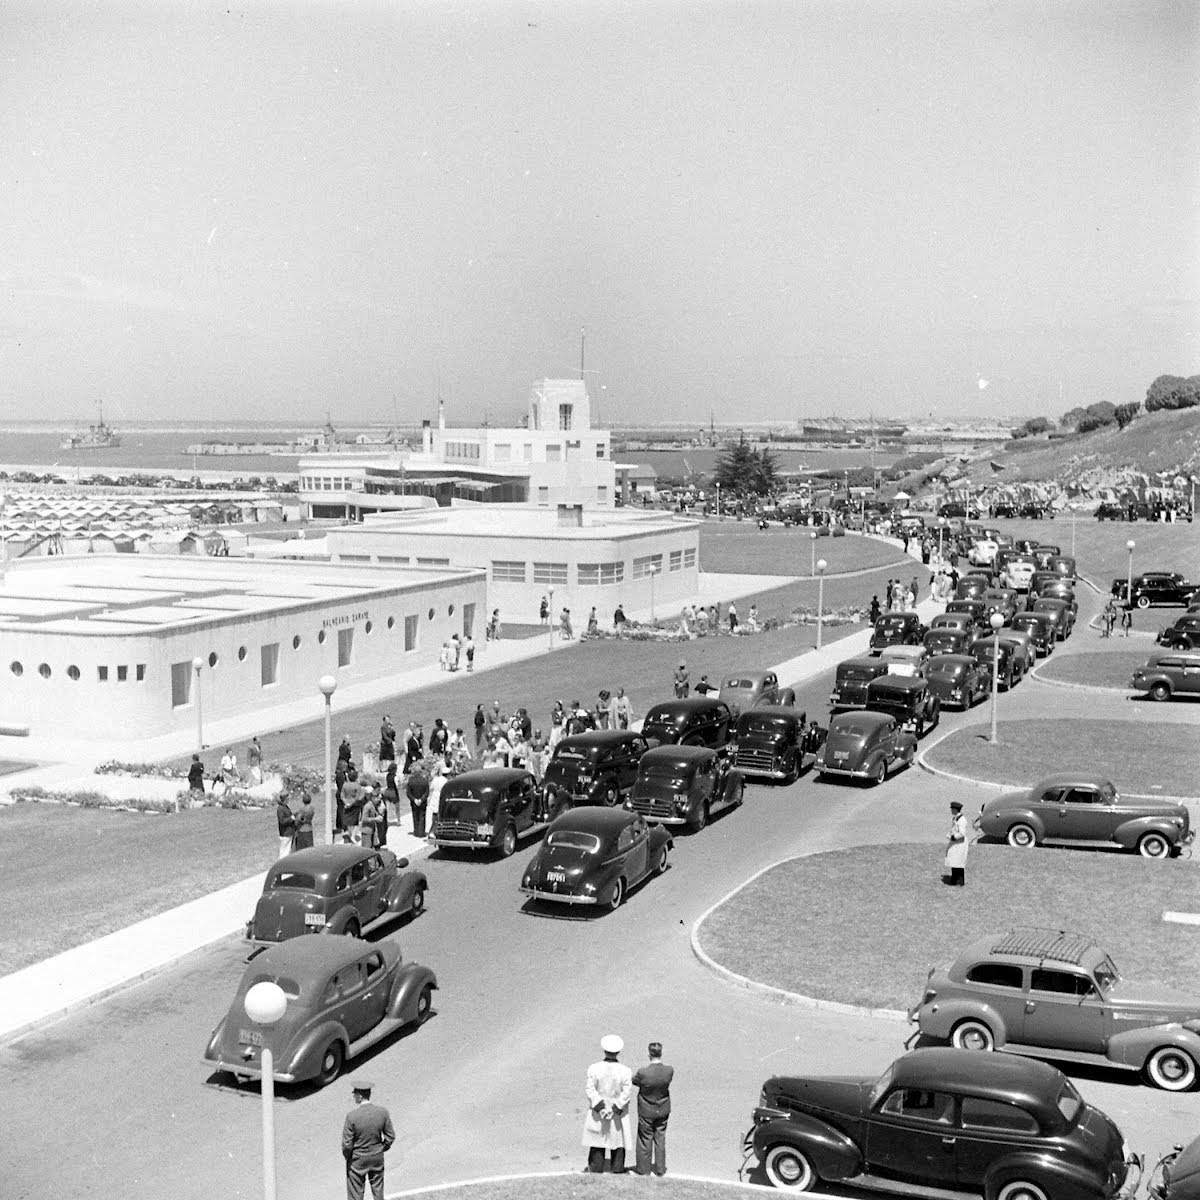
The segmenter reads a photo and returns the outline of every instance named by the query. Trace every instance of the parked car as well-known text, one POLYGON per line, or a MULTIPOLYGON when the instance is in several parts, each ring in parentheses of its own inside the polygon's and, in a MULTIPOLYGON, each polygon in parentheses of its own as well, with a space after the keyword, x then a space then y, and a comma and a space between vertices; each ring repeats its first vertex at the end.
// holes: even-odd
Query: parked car
POLYGON ((878 656, 879 661, 885 664, 887 674, 914 676, 921 674, 929 653, 925 645, 923 643, 914 645, 901 645, 893 644, 882 649, 878 656))
POLYGON ((960 578, 955 590, 955 599, 980 599, 991 585, 990 576, 975 574, 969 574, 960 578))
POLYGON ((732 715, 727 704, 712 696, 671 700, 654 705, 647 713, 642 725, 642 733, 650 747, 660 744, 706 745, 716 750, 725 745, 732 735, 732 715))
POLYGON ((282 857, 268 872, 253 915, 246 925, 246 938, 254 942, 274 943, 311 933, 346 934, 356 937, 402 915, 422 913, 428 884, 426 875, 418 870, 407 870, 408 861, 385 849, 374 850, 358 845, 336 844, 303 849, 282 857))
POLYGON ((888 665, 877 656, 860 656, 840 662, 836 667, 834 683, 829 702, 832 710, 836 712, 865 707, 867 686, 871 680, 887 673, 888 665))
POLYGON ((1057 548, 1040 544, 1033 547, 1031 552, 1035 565, 1036 571, 1042 571, 1053 570, 1053 561, 1060 552, 1057 548))
POLYGON ((1015 663, 1022 678, 1035 664, 1037 655, 1032 635, 1027 631, 1009 625, 1001 628, 996 635, 1002 643, 1007 643, 1012 647, 1015 663))
POLYGON ((884 782, 888 774, 911 764, 916 753, 916 737, 902 729, 894 716, 878 712, 860 710, 839 713, 832 716, 824 743, 817 752, 813 766, 819 779, 829 775, 864 779, 876 784, 884 782))
POLYGON ((931 626, 924 639, 925 648, 931 656, 960 654, 967 650, 975 635, 973 628, 969 633, 966 629, 944 626, 931 626))
POLYGON ((1112 782, 1099 775, 1060 773, 1047 777, 1029 789, 1007 793, 985 802, 975 824, 984 836, 1006 839, 1010 845, 1023 848, 1036 846, 1045 841, 1061 841, 1119 848, 1140 853, 1145 858, 1165 859, 1192 842, 1188 806, 1157 799, 1131 799, 1120 796, 1112 782))
POLYGON ((1051 566, 1060 576, 1073 581, 1077 578, 1077 569, 1075 557, 1060 554, 1055 556, 1051 566))
POLYGON ((971 646, 970 653, 980 667, 986 671, 990 680, 994 669, 998 676, 998 685, 1001 690, 1008 691, 1020 681, 1021 673, 1012 645, 991 636, 976 639, 971 646))
POLYGON ((1178 650, 1152 654, 1146 664, 1134 670, 1130 684, 1135 690, 1146 692, 1155 701, 1165 701, 1177 695, 1188 696, 1200 694, 1200 652, 1178 650))
POLYGON ((1001 578, 1003 585, 1020 593, 1028 592, 1037 564, 1031 554, 1019 554, 1014 556, 1006 563, 1001 578))
POLYGON ((1037 613, 1045 613, 1051 620, 1054 626, 1057 638, 1060 642, 1070 635, 1075 619, 1070 604, 1065 600, 1054 597, 1040 597, 1034 604, 1030 611, 1037 613))
POLYGON ((1051 579, 1040 584, 1037 590, 1037 595, 1034 600, 1045 598, 1050 599, 1060 599, 1067 604, 1071 612, 1073 622, 1078 613, 1078 602, 1075 594, 1073 581, 1060 577, 1056 579, 1051 579))
POLYGON ((1127 519, 1127 512, 1121 505, 1110 502, 1102 502, 1097 508, 1095 514, 1097 520, 1123 521, 1127 519))
POLYGON ((969 654, 939 654, 930 659, 925 668, 925 676, 930 690, 943 708, 950 707, 969 709, 978 700, 986 697, 990 690, 990 673, 969 654))
POLYGON ((1006 588, 997 587, 987 589, 982 598, 985 605, 985 618, 989 620, 992 613, 999 612, 1006 623, 1010 620, 1023 605, 1016 592, 1006 588))
POLYGON ((596 730, 563 738, 557 745, 543 773, 542 786, 545 811, 561 811, 563 807, 594 804, 613 806, 620 803, 632 787, 637 775, 639 761, 649 748, 646 739, 641 733, 628 730, 596 730))
POLYGON ((486 768, 465 772, 447 779, 443 787, 429 835, 430 840, 440 849, 483 851, 494 850, 506 858, 514 852, 520 839, 541 832, 549 822, 549 810, 544 807, 545 799, 530 772, 513 768, 486 768))
POLYGON ((720 688, 718 698, 729 706, 731 714, 736 717, 744 710, 761 705, 792 705, 795 701, 794 689, 781 687, 775 671, 735 672, 724 679, 720 688))
POLYGON ((869 649, 874 653, 889 645, 917 645, 921 643, 925 630, 918 614, 914 612, 885 611, 877 621, 869 641, 869 649))
POLYGON ((989 565, 993 563, 999 548, 998 543, 990 539, 978 539, 973 542, 968 553, 968 559, 970 563, 978 565, 989 565))
POLYGON ((1173 1149, 1159 1159, 1151 1175, 1147 1192, 1149 1200, 1200 1200, 1200 1137, 1185 1146, 1176 1143, 1173 1149))
POLYGON ((805 755, 814 753, 817 748, 804 711, 791 706, 763 706, 741 714, 737 722, 734 743, 734 765, 741 774, 747 777, 792 782, 800 775, 805 764, 805 755))
POLYGON ((911 1051, 898 1059, 877 1078, 855 1076, 817 1077, 774 1076, 765 1081, 744 1146, 745 1161, 756 1158, 767 1181, 775 1187, 807 1192, 823 1182, 927 1196, 976 1196, 999 1200, 1128 1200, 1140 1181, 1140 1162, 1127 1154, 1121 1132, 1107 1115, 1085 1103, 1066 1076, 1046 1063, 999 1055, 969 1055, 953 1049, 930 1048, 911 1051))
MULTIPOLYGON (((732 756, 728 750, 716 751, 703 747, 689 746, 660 746, 648 752, 641 761, 637 778, 625 805, 626 809, 639 813, 648 823, 687 827, 694 831, 703 830, 712 814, 741 805, 744 793, 744 775, 732 767, 732 756)), ((747 719, 757 719, 758 710, 742 715, 747 719)))
POLYGON ((977 627, 983 627, 987 620, 987 605, 980 599, 955 599, 948 602, 945 610, 947 614, 965 614, 970 616, 977 627))
POLYGON ((948 611, 937 615, 932 618, 929 625, 929 630, 954 629, 975 636, 977 628, 973 617, 968 613, 948 611))
POLYGON ((1186 650, 1200 648, 1200 613, 1187 613, 1177 619, 1174 624, 1160 631, 1156 638, 1156 644, 1175 650, 1186 650))
POLYGON ((1200 996, 1137 984, 1121 977, 1107 952, 1082 934, 1053 930, 1019 929, 975 940, 949 965, 930 968, 923 998, 908 1014, 922 1036, 949 1040, 952 1046, 967 1050, 1004 1050, 1024 1055, 1107 1065, 1142 1072, 1149 1083, 1168 1091, 1191 1091, 1200 1076, 1200 996))
POLYGON ((620 808, 586 807, 569 811, 556 818, 522 876, 521 891, 532 899, 571 906, 599 906, 610 911, 620 907, 630 891, 652 875, 662 874, 668 866, 668 853, 674 842, 663 824, 650 825, 640 813, 620 808))
POLYGON ((1200 585, 1186 581, 1180 573, 1148 572, 1132 577, 1132 602, 1127 596, 1130 581, 1125 577, 1112 580, 1112 594, 1122 601, 1144 609, 1154 605, 1181 606, 1186 607, 1195 600, 1200 589, 1200 585))
POLYGON ((203 1059, 216 1070, 232 1074, 239 1081, 260 1078, 263 1049, 273 1052, 273 1081, 286 1084, 311 1080, 322 1087, 336 1079, 347 1063, 402 1028, 422 1024, 431 1013, 433 992, 438 986, 434 971, 417 963, 404 963, 398 944, 388 938, 369 943, 352 938, 311 938, 299 937, 269 947, 249 959, 231 1005, 210 1037, 203 1059), (281 1019, 269 1027, 254 1023, 244 1011, 247 991, 258 982, 277 983, 289 1001, 281 1019))
POLYGON ((918 740, 938 725, 940 718, 940 703, 923 677, 889 674, 870 682, 867 693, 867 710, 892 715, 901 727, 912 732, 918 740))
POLYGON ((1013 618, 1010 626, 1011 630, 1025 633, 1029 635, 1036 653, 1039 657, 1044 657, 1052 653, 1056 639, 1054 626, 1045 613, 1030 612, 1018 612, 1013 618))

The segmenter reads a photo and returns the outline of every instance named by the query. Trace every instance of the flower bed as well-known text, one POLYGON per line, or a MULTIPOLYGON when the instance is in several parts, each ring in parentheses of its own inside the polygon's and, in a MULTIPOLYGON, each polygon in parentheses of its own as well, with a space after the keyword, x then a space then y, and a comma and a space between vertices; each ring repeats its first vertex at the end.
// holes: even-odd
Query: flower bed
POLYGON ((186 778, 187 772, 170 764, 161 763, 127 762, 116 760, 108 760, 94 767, 94 773, 102 775, 124 775, 139 778, 154 778, 171 779, 186 778))
POLYGON ((261 799, 243 791, 229 791, 216 796, 209 792, 202 794, 186 789, 180 790, 173 796, 116 796, 92 789, 48 789, 33 784, 12 790, 11 797, 15 802, 34 802, 58 804, 83 808, 103 808, 124 811, 164 814, 178 812, 191 807, 205 807, 231 809, 262 809, 264 805, 261 799))
MULTIPOLYGON (((744 622, 739 624, 736 630, 730 630, 724 621, 715 627, 691 625, 688 632, 684 632, 681 624, 645 624, 628 621, 617 630, 598 628, 595 632, 580 634, 580 640, 607 640, 681 642, 717 637, 743 637, 791 627, 817 624, 817 614, 815 609, 800 607, 783 616, 773 616, 762 619, 754 629, 744 622)), ((827 628, 856 623, 865 619, 864 610, 857 608, 828 609, 823 615, 822 625, 827 628)))

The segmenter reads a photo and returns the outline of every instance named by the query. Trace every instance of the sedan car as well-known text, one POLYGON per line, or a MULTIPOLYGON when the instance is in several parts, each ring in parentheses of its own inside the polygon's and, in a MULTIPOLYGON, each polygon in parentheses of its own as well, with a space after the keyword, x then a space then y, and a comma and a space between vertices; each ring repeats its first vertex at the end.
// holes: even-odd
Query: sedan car
POLYGON ((732 735, 733 718, 727 704, 713 696, 678 699, 660 703, 651 707, 643 721, 642 732, 649 746, 665 744, 703 745, 717 750, 726 744, 732 735))
POLYGON ((975 940, 951 965, 930 968, 922 1000, 908 1014, 922 1036, 945 1040, 965 1050, 1003 1050, 1024 1055, 1112 1066, 1142 1072, 1149 1083, 1167 1091, 1191 1091, 1200 1076, 1200 996, 1123 980, 1109 955, 1086 936, 1065 931, 1020 929, 975 940))
POLYGON ((1140 1179, 1140 1162, 1127 1154, 1121 1131, 1104 1113, 1086 1104, 1064 1074, 1044 1063, 1000 1056, 966 1055, 957 1050, 934 1048, 913 1051, 896 1060, 879 1078, 856 1076, 814 1077, 774 1076, 765 1082, 744 1143, 745 1160, 756 1159, 767 1181, 775 1187, 806 1191, 826 1182, 926 1196, 982 1196, 989 1200, 1109 1200, 1133 1196, 1140 1179))
POLYGON ((448 779, 443 786, 429 838, 441 850, 497 851, 504 858, 514 853, 521 839, 544 829, 558 797, 548 804, 530 773, 521 769, 495 767, 468 771, 448 779))
POLYGON ((1004 585, 1019 592, 1027 592, 1037 566, 1035 559, 1031 554, 1016 554, 1005 565, 1001 578, 1004 585))
POLYGON ((1175 696, 1194 696, 1200 694, 1200 652, 1180 650, 1153 654, 1145 664, 1135 669, 1131 679, 1131 686, 1136 690, 1145 692, 1155 701, 1166 701, 1175 696))
POLYGON ((1156 637, 1156 644, 1175 650, 1185 650, 1200 649, 1200 613, 1189 613, 1176 619, 1173 625, 1161 630, 1156 637))
POLYGON ((299 850, 278 860, 268 872, 253 915, 246 925, 246 938, 255 942, 280 942, 310 933, 346 934, 356 937, 402 915, 423 912, 428 884, 424 872, 408 869, 408 859, 399 859, 388 849, 373 850, 359 845, 336 844, 299 850))
POLYGON ((1044 613, 1030 612, 1019 612, 1013 617, 1010 630, 1025 633, 1030 637, 1033 648, 1037 656, 1044 657, 1053 652, 1056 639, 1053 625, 1044 613))
POLYGON ((975 823, 982 835, 1007 840, 1010 845, 1023 848, 1033 847, 1045 841, 1062 841, 1135 851, 1147 858, 1165 859, 1192 842, 1188 806, 1157 799, 1128 799, 1121 797, 1112 783, 1099 775, 1060 773, 1047 777, 1030 789, 1007 793, 985 802, 975 823))
POLYGON ((1171 605, 1187 607, 1200 591, 1200 585, 1189 582, 1179 573, 1149 572, 1132 577, 1132 599, 1126 596, 1130 582, 1125 578, 1113 580, 1112 594, 1123 601, 1144 609, 1154 605, 1171 605))
MULTIPOLYGON (((741 805, 744 793, 744 777, 740 771, 732 768, 732 756, 729 752, 691 746, 661 746, 649 751, 641 760, 638 775, 624 808, 639 813, 649 823, 670 826, 685 826, 694 832, 702 831, 713 814, 741 805)), ((742 715, 744 720, 755 720, 759 710, 742 715)))
POLYGON ((826 737, 815 758, 814 768, 819 778, 829 775, 868 780, 874 784, 883 783, 888 774, 912 764, 916 750, 916 738, 900 727, 895 717, 888 714, 863 710, 838 713, 832 716, 826 737))
POLYGON ((1036 664, 1037 653, 1032 636, 1028 631, 1005 625, 995 635, 1002 644, 1007 644, 1012 649, 1014 662, 1021 678, 1036 664))
POLYGON ((966 654, 940 654, 930 659, 925 668, 925 677, 931 693, 936 697, 943 708, 954 707, 968 710, 980 699, 986 698, 990 690, 990 673, 971 656, 966 654))
POLYGON ((916 645, 891 645, 884 648, 878 655, 878 661, 886 665, 886 674, 914 677, 921 675, 929 653, 924 643, 916 645))
POLYGON ((869 648, 874 654, 889 645, 919 645, 925 633, 925 629, 918 614, 914 612, 887 611, 882 614, 876 622, 869 643, 869 648))
POLYGON ((211 1036, 203 1059, 211 1066, 240 1080, 262 1078, 262 1050, 272 1050, 274 1082, 289 1083, 312 1080, 323 1087, 338 1077, 346 1063, 401 1028, 423 1023, 429 1017, 437 981, 433 970, 416 963, 404 963, 398 945, 387 938, 370 944, 352 938, 294 938, 259 952, 250 958, 230 1008, 211 1036), (246 992, 259 982, 275 983, 289 1000, 283 1017, 273 1025, 259 1026, 245 1012, 246 992))
POLYGON ((971 646, 970 653, 980 667, 988 673, 989 680, 994 670, 998 677, 998 686, 1000 690, 1010 690, 1021 678, 1021 671, 1014 655, 1013 646, 993 636, 976 639, 971 646))
POLYGON ((976 625, 973 617, 968 613, 947 611, 932 618, 929 624, 929 631, 945 629, 952 629, 972 635, 976 635, 976 625))
POLYGON ((629 810, 587 807, 567 812, 556 818, 524 873, 520 890, 534 900, 571 906, 599 906, 611 911, 620 907, 630 891, 652 875, 662 874, 668 866, 668 853, 674 843, 670 834, 662 824, 649 825, 640 813, 629 810))
POLYGON ((618 804, 627 795, 637 776, 639 761, 649 747, 643 734, 628 730, 595 730, 563 738, 555 747, 553 754, 545 769, 542 782, 546 811, 556 810, 566 804, 575 805, 600 804, 611 806, 618 804))
POLYGON ((789 783, 794 782, 803 771, 805 754, 816 750, 804 711, 791 706, 763 706, 744 713, 738 718, 733 746, 735 767, 743 776, 789 783))
POLYGON ((1149 1200, 1200 1200, 1200 1137, 1185 1146, 1178 1144, 1158 1161, 1151 1176, 1147 1192, 1149 1200))
POLYGON ((938 725, 940 718, 940 703, 922 676, 895 675, 890 673, 871 682, 867 690, 867 710, 892 715, 902 728, 911 731, 918 740, 938 725))
POLYGON ((924 644, 931 656, 963 653, 974 639, 974 632, 964 629, 941 626, 930 628, 925 637, 924 644))
POLYGON ((781 687, 775 671, 742 671, 731 674, 722 680, 717 699, 727 704, 734 718, 747 709, 761 705, 792 705, 795 701, 794 689, 781 687))
POLYGON ((945 610, 947 614, 962 614, 969 615, 978 627, 985 626, 987 618, 987 605, 980 599, 956 599, 948 602, 945 610))
POLYGON ((878 657, 860 656, 840 662, 835 669, 835 679, 829 702, 832 710, 836 712, 865 707, 867 685, 874 679, 887 672, 889 666, 878 657))
POLYGON ((991 579, 989 575, 972 574, 966 575, 959 580, 955 590, 955 599, 977 599, 982 597, 984 593, 991 585, 991 579))
POLYGON ((1000 613, 1005 623, 1011 620, 1019 608, 1023 607, 1023 602, 1015 591, 1008 588, 999 587, 987 589, 982 598, 985 606, 985 617, 989 619, 992 613, 1000 613))
POLYGON ((1072 631, 1075 617, 1070 604, 1066 600, 1049 597, 1040 597, 1034 603, 1031 611, 1035 613, 1046 613, 1054 625, 1057 640, 1061 641, 1068 637, 1072 631))

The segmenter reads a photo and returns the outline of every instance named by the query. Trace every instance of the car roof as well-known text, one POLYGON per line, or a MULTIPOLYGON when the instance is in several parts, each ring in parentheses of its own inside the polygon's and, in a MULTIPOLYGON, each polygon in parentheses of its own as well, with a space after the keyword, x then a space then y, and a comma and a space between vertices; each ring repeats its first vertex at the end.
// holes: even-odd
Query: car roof
POLYGON ((357 845, 340 843, 326 846, 314 846, 290 853, 277 861, 271 870, 282 868, 311 874, 315 877, 323 877, 337 874, 356 863, 374 855, 376 851, 357 845))
MULTIPOLYGON (((715 751, 707 747, 686 745, 666 745, 653 748, 644 754, 640 760, 640 764, 654 765, 664 763, 682 766, 690 766, 715 756, 715 751)), ((757 709, 749 711, 757 712, 757 709)))
POLYGON ((654 704, 647 715, 657 712, 681 712, 688 713, 708 711, 718 706, 724 707, 723 703, 713 695, 702 697, 691 697, 664 701, 654 704))
POLYGON ((507 785, 529 775, 527 771, 518 768, 502 767, 481 768, 461 773, 450 778, 458 785, 472 786, 487 790, 507 785))
POLYGON ((882 661, 879 656, 867 655, 860 655, 842 661, 837 664, 838 668, 846 666, 852 666, 859 668, 879 665, 882 661))
POLYGON ((600 806, 582 806, 567 811, 556 818, 552 824, 551 830, 556 832, 568 829, 592 834, 601 837, 609 836, 635 820, 638 815, 619 808, 611 808, 600 806))
POLYGON ((623 743, 637 737, 636 732, 625 730, 591 730, 568 736, 560 740, 557 748, 570 747, 606 747, 623 743))
POLYGON ((730 684, 737 680, 744 679, 753 682, 761 682, 769 676, 774 676, 776 672, 760 670, 738 670, 727 673, 723 678, 724 684, 730 684))
POLYGON ((894 1085, 991 1097, 1046 1114, 1052 1108, 1056 1114, 1055 1102, 1065 1080, 1061 1072, 1048 1064, 1033 1059, 1001 1054, 984 1055, 964 1053, 960 1050, 939 1047, 914 1050, 894 1062, 894 1085))
POLYGON ((356 938, 342 937, 311 936, 292 938, 272 945, 249 961, 248 969, 267 967, 280 974, 303 974, 307 972, 334 971, 357 961, 375 949, 382 949, 387 940, 368 944, 356 938))
POLYGON ((1145 668, 1153 668, 1168 660, 1186 660, 1189 665, 1195 664, 1200 665, 1200 650, 1195 649, 1185 650, 1172 650, 1164 648, 1152 654, 1145 664, 1145 668))
POLYGON ((913 612, 896 610, 885 610, 881 615, 879 619, 884 620, 891 618, 900 619, 907 622, 908 621, 919 620, 919 614, 913 612))
POLYGON ((921 690, 925 687, 925 680, 916 676, 888 673, 870 681, 868 685, 868 694, 873 689, 881 691, 908 691, 913 692, 921 690))
POLYGON ((834 714, 829 721, 831 731, 835 725, 856 723, 875 728, 882 726, 894 721, 891 715, 860 709, 834 714))
POLYGON ((757 705, 742 712, 738 721, 755 716, 764 716, 776 719, 790 717, 798 722, 806 715, 803 711, 789 705, 757 705))
POLYGON ((1072 786, 1089 786, 1093 787, 1112 786, 1111 781, 1102 775, 1093 773, 1071 772, 1058 772, 1043 777, 1036 782, 1030 790, 1034 792, 1042 791, 1049 787, 1072 786))
POLYGON ((892 645, 883 648, 876 659, 885 661, 890 660, 920 658, 925 657, 926 649, 923 645, 892 645))
POLYGON ((1032 928, 1015 928, 1003 934, 989 935, 978 939, 971 944, 967 952, 971 957, 984 958, 1000 956, 1032 962, 1052 961, 1075 966, 1092 967, 1107 955, 1091 938, 1079 933, 1063 930, 1032 928))

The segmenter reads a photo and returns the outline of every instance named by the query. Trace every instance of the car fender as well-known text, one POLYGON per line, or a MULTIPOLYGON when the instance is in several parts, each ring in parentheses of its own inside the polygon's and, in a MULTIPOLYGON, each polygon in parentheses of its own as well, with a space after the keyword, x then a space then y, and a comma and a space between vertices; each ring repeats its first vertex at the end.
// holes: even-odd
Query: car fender
POLYGON ((408 871, 398 876, 392 883, 389 889, 386 904, 387 911, 393 913, 408 911, 416 890, 428 888, 427 876, 421 871, 408 871))
POLYGON ((814 1117, 797 1112, 767 1120, 757 1125, 753 1132, 753 1147, 761 1160, 772 1146, 783 1144, 794 1146, 810 1157, 817 1175, 823 1180, 831 1181, 851 1178, 861 1173, 863 1165, 861 1152, 852 1140, 838 1130, 814 1117))
POLYGON ((1179 841, 1183 831, 1170 820, 1159 816, 1143 816, 1125 821, 1116 827, 1113 834, 1113 840, 1126 849, 1133 849, 1144 834, 1153 832, 1161 834, 1174 847, 1179 841))
POLYGON ((359 920, 357 910, 351 905, 343 905, 326 923, 322 929, 323 934, 344 935, 347 927, 351 920, 359 920))
POLYGON ((995 1007, 979 1000, 937 998, 922 1005, 918 1012, 918 1024, 921 1033, 929 1036, 948 1039, 957 1024, 967 1019, 985 1022, 992 1031, 996 1047, 1001 1049, 1007 1042, 1007 1027, 1003 1018, 995 1007))
POLYGON ((1106 1057, 1114 1063, 1141 1069, 1152 1052, 1162 1047, 1173 1046, 1188 1053, 1196 1062, 1200 1064, 1200 1036, 1178 1023, 1171 1023, 1126 1030, 1111 1037, 1106 1048, 1106 1057))
POLYGON ((1043 821, 1029 809, 1013 808, 994 813, 985 813, 981 815, 980 828, 983 833, 989 836, 1005 837, 1012 824, 1021 823, 1030 825, 1037 834, 1039 841, 1045 836, 1045 826, 1043 821))
POLYGON ((1087 1163, 1078 1153, 1065 1159, 1043 1152, 1018 1150, 992 1161, 984 1177, 984 1196, 989 1200, 994 1200, 1006 1183, 1020 1180, 1035 1183, 1056 1200, 1079 1200, 1107 1195, 1106 1181, 1098 1164, 1087 1163))
POLYGON ((388 1018, 398 1018, 407 1024, 417 1021, 417 1006, 420 993, 428 983, 435 991, 438 986, 435 974, 430 968, 414 962, 401 964, 396 973, 388 1003, 387 1014, 388 1018))
POLYGON ((911 733, 904 731, 897 739, 897 757, 908 763, 912 762, 916 752, 917 738, 911 733))
POLYGON ((351 1040, 342 1022, 328 1019, 305 1031, 302 1036, 290 1045, 285 1053, 281 1054, 275 1064, 276 1074, 291 1074, 296 1081, 314 1078, 320 1073, 322 1053, 332 1041, 339 1040, 347 1055, 351 1040))
MULTIPOLYGON (((673 837, 666 827, 657 824, 650 827, 649 834, 649 849, 651 856, 665 846, 670 851, 673 847, 673 837)), ((689 793, 689 802, 691 798, 689 793)))

